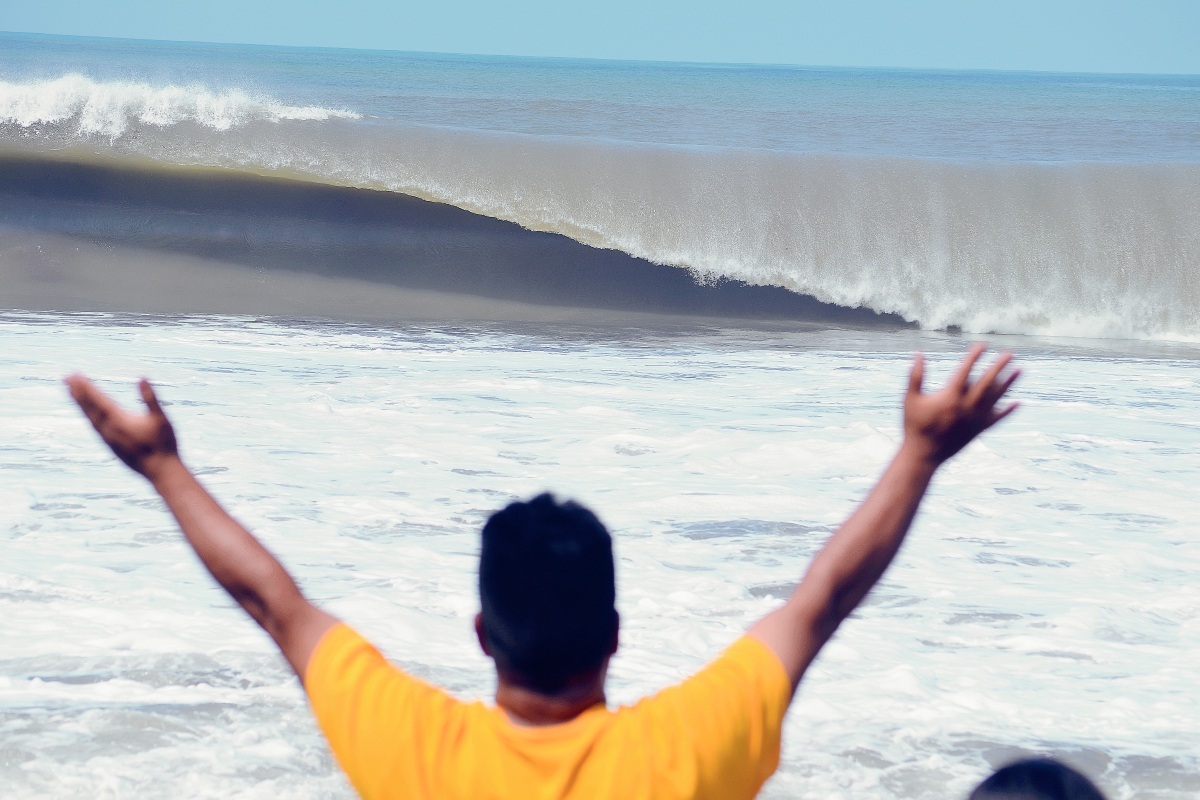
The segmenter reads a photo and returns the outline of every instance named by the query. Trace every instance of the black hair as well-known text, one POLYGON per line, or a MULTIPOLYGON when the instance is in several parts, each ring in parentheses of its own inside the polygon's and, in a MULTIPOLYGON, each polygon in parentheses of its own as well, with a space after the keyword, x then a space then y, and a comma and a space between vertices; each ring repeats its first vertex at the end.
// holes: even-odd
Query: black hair
POLYGON ((1104 800, 1104 796, 1089 779, 1073 769, 1051 759, 1031 759, 1012 764, 997 771, 974 790, 970 796, 970 800, 1104 800))
POLYGON ((484 635, 498 668, 511 679, 536 691, 550 694, 561 689, 570 678, 600 667, 611 653, 617 626, 612 539, 605 527, 591 511, 573 501, 560 504, 546 492, 526 502, 515 502, 492 515, 483 528, 479 580, 484 635))

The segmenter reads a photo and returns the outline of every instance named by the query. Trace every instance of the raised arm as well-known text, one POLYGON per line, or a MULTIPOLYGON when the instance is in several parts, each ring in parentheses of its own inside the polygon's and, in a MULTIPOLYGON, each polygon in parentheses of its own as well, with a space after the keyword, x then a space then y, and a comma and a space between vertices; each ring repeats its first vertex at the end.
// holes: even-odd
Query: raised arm
POLYGON ((996 405, 1019 375, 1018 371, 1003 372, 1012 357, 1003 353, 975 383, 970 380, 971 370, 985 348, 980 344, 974 345, 944 389, 931 395, 922 392, 924 360, 917 355, 904 401, 904 439, 898 453, 863 503, 827 542, 786 604, 757 622, 748 632, 769 646, 779 656, 791 678, 793 690, 820 649, 879 579, 900 547, 935 470, 978 435, 1017 408, 1015 402, 1000 410, 996 405))
POLYGON ((149 383, 143 379, 139 387, 149 413, 135 414, 124 410, 83 376, 75 375, 65 379, 72 395, 105 442, 122 461, 149 480, 167 504, 192 547, 211 574, 272 637, 302 681, 308 661, 320 637, 338 621, 307 601, 282 565, 216 502, 184 465, 179 456, 174 432, 149 383))

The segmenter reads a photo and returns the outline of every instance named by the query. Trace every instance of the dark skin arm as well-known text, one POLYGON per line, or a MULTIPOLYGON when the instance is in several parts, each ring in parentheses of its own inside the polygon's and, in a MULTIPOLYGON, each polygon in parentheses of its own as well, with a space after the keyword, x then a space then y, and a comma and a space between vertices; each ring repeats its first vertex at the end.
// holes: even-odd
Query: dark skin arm
MULTIPOLYGON (((1004 354, 978 381, 970 382, 970 371, 984 347, 976 345, 945 389, 933 395, 922 394, 923 360, 918 356, 905 400, 905 440, 893 462, 862 505, 826 544, 787 603, 758 622, 749 632, 776 652, 791 678, 793 689, 822 646, 881 576, 899 548, 935 469, 979 434, 1015 409, 1015 404, 997 411, 996 404, 1019 374, 1001 375, 1012 356, 1004 354)), ((187 538, 211 574, 272 637, 302 680, 310 657, 320 637, 339 621, 307 601, 283 566, 211 497, 180 460, 173 430, 147 381, 139 385, 149 413, 135 414, 122 409, 84 377, 77 375, 65 379, 73 396, 106 443, 123 462, 147 478, 165 500, 187 538)))
POLYGON ((137 414, 125 411, 84 377, 76 374, 65 379, 71 393, 104 441, 124 463, 147 478, 166 503, 192 547, 214 578, 272 637, 301 680, 319 639, 338 620, 307 601, 283 566, 205 490, 180 459, 174 433, 148 381, 142 380, 139 387, 149 413, 137 414))
POLYGON ((748 632, 776 652, 791 679, 793 691, 819 651, 880 578, 901 546, 935 470, 981 433, 1016 409, 1015 402, 1001 409, 996 406, 1020 373, 1004 371, 1013 356, 1003 353, 977 381, 970 381, 971 370, 985 348, 976 343, 943 390, 930 394, 923 393, 924 360, 917 355, 904 401, 904 441, 893 460, 864 502, 827 542, 786 604, 757 622, 748 632))

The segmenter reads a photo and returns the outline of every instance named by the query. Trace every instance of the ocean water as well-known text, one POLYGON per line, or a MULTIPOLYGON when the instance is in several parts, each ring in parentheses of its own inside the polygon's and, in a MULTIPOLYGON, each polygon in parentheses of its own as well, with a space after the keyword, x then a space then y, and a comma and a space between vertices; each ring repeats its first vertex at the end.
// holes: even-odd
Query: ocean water
POLYGON ((1200 792, 1200 544, 1195 533, 1200 447, 1200 77, 1096 76, 645 64, 88 40, 3 34, 0 38, 0 709, 0 787, 7 798, 348 798, 352 796, 312 722, 298 684, 267 639, 202 571, 152 492, 103 450, 58 381, 82 369, 129 403, 137 376, 155 379, 180 432, 184 457, 216 495, 281 557, 312 597, 366 633, 397 663, 465 698, 490 697, 494 680, 471 632, 478 530, 488 512, 546 488, 591 504, 616 535, 622 644, 610 675, 610 701, 627 703, 690 674, 781 600, 825 539, 867 491, 899 443, 898 401, 913 350, 927 351, 939 382, 975 335, 1015 351, 1026 374, 1015 391, 1024 408, 942 470, 897 562, 808 673, 786 724, 783 761, 764 798, 960 798, 993 768, 1025 753, 1054 753, 1094 776, 1114 799, 1173 800, 1200 792))
MULTIPOLYGON (((956 326, 967 331, 1192 340, 1200 336, 1200 80, 1194 76, 1109 76, 844 70, 515 59, 131 42, 5 35, 0 53, 0 150, 69 158, 116 158, 159 166, 198 165, 416 195, 689 271, 699 279, 781 287, 829 303, 898 315, 929 330, 956 326)), ((129 237, 153 228, 142 213, 109 233, 129 237)))
MULTIPOLYGON (((494 679, 472 636, 478 530, 486 514, 510 500, 549 488, 592 505, 615 534, 623 641, 610 677, 610 701, 626 703, 687 676, 779 602, 825 538, 861 498, 899 443, 898 401, 912 348, 928 350, 938 383, 963 351, 965 340, 937 334, 808 332, 770 337, 720 330, 644 331, 640 337, 558 329, 380 328, 244 320, 12 313, 0 320, 0 396, 4 410, 3 561, 0 567, 0 781, 7 797, 351 797, 307 712, 300 688, 271 644, 203 571, 146 485, 109 456, 65 396, 58 376, 83 366, 126 403, 136 375, 153 374, 176 422, 185 458, 217 496, 282 558, 312 597, 364 631, 399 664, 466 697, 489 697, 494 679)), ((990 769, 1024 752, 1055 753, 1098 777, 1114 798, 1184 798, 1200 790, 1200 605, 1196 481, 1200 474, 1200 362, 1191 348, 1128 353, 1011 339, 1027 372, 1018 394, 1025 408, 940 472, 897 563, 808 673, 786 724, 783 764, 762 795, 768 798, 960 798, 990 769)))

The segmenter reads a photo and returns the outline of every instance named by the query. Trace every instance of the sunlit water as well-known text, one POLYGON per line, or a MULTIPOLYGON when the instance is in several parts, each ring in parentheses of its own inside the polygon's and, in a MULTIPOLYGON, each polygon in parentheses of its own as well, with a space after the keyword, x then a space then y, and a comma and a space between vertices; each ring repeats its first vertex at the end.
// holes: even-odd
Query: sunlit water
MULTIPOLYGON (((131 404, 133 379, 145 373, 157 382, 179 432, 185 458, 223 503, 283 559, 310 596, 367 634, 398 664, 465 697, 490 697, 494 681, 471 633, 478 529, 490 510, 547 488, 590 504, 615 533, 623 643, 610 677, 610 702, 628 702, 688 675, 779 602, 821 543, 866 492, 899 442, 898 399, 913 348, 929 351, 938 383, 967 344, 953 337, 915 333, 624 332, 608 338, 584 331, 306 326, 237 319, 164 319, 10 314, 0 318, 0 779, 6 798, 351 798, 311 718, 300 689, 271 644, 202 570, 152 491, 108 454, 64 394, 59 377, 80 368, 131 404)), ((1114 798, 1184 798, 1200 791, 1200 554, 1195 521, 1200 514, 1200 364, 1188 348, 1102 350, 1061 342, 1014 338, 1025 376, 1017 392, 1024 409, 942 470, 894 567, 811 669, 787 720, 783 764, 762 795, 769 798, 960 798, 995 765, 1026 751, 1058 753, 1098 778, 1114 798)))

